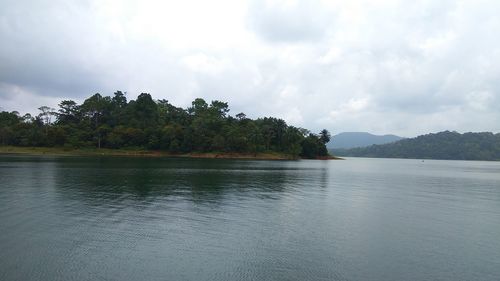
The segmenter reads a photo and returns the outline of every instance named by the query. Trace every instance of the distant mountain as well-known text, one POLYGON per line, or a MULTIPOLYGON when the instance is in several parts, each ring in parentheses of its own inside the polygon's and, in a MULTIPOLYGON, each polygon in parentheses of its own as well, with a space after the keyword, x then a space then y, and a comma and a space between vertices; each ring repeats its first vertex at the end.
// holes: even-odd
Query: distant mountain
POLYGON ((403 158, 426 159, 472 160, 500 160, 500 134, 494 134, 490 132, 472 133, 466 133, 462 134, 455 132, 446 131, 437 133, 424 135, 409 139, 405 139, 392 143, 380 145, 374 145, 362 148, 344 149, 337 149, 332 151, 333 155, 340 156, 370 157, 383 158, 403 158))
POLYGON ((332 141, 328 145, 328 149, 345 149, 359 147, 364 147, 376 144, 384 144, 397 141, 404 138, 398 136, 392 135, 375 135, 365 132, 344 132, 333 136, 332 141))

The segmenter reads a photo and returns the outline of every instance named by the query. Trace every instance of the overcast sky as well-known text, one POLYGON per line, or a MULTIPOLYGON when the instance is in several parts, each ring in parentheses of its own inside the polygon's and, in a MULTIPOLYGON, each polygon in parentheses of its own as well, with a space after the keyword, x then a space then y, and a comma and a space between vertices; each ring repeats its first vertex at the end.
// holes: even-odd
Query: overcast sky
POLYGON ((40 105, 56 106, 61 99, 72 99, 79 102, 97 92, 108 96, 117 90, 126 91, 129 99, 134 99, 142 92, 151 93, 154 98, 168 100, 175 105, 186 107, 198 96, 209 101, 215 99, 229 102, 232 116, 242 111, 250 117, 273 116, 285 119, 288 123, 317 131, 325 127, 333 133, 348 131, 366 131, 379 134, 392 133, 408 137, 443 130, 500 132, 500 1, 434 1, 398 1, 384 0, 350 1, 275 0, 271 1, 201 0, 163 1, 143 0, 50 0, 44 1, 0 0, 0 109, 35 113, 40 105))

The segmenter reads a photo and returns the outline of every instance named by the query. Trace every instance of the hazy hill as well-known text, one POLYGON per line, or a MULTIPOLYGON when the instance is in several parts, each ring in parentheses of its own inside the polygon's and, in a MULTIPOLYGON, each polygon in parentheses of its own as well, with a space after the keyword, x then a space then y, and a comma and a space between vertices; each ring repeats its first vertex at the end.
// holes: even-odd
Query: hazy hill
POLYGON ((462 134, 455 132, 445 131, 437 133, 424 135, 409 139, 404 139, 393 143, 381 145, 373 145, 368 147, 360 148, 333 150, 334 154, 340 156, 372 157, 389 158, 405 158, 428 159, 474 160, 500 160, 500 134, 494 134, 489 132, 473 133, 466 133, 462 134))
POLYGON ((392 135, 375 135, 365 132, 344 132, 333 136, 332 141, 328 144, 328 148, 333 149, 345 148, 344 149, 359 147, 364 147, 376 144, 384 144, 397 141, 404 138, 398 136, 392 135))

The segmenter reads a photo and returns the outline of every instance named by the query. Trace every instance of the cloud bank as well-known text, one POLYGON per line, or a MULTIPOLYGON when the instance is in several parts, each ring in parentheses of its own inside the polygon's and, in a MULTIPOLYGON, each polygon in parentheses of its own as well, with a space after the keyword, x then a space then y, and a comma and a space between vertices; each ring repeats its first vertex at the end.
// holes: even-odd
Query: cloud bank
POLYGON ((22 1, 3 0, 0 14, 0 109, 34 113, 40 105, 57 106, 58 100, 67 99, 81 100, 97 92, 109 95, 118 90, 126 91, 131 100, 142 92, 148 92, 158 99, 167 99, 177 105, 188 106, 195 97, 228 101, 234 114, 244 111, 249 117, 274 116, 283 118, 290 124, 317 130, 326 128, 335 133, 345 131, 368 131, 374 133, 392 133, 408 136, 443 130, 499 132, 500 116, 500 50, 500 18, 495 14, 500 8, 498 1, 305 1, 301 0, 243 1, 218 0, 214 1, 92 0, 68 1, 22 1))

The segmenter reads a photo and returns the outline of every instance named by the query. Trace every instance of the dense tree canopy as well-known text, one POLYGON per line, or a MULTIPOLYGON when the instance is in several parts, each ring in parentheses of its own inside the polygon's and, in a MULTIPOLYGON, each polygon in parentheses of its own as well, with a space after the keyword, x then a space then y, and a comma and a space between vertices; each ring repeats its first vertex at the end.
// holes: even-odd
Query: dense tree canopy
POLYGON ((392 143, 344 150, 340 149, 332 151, 337 155, 342 156, 373 157, 394 158, 440 159, 461 160, 500 160, 500 134, 494 134, 489 132, 477 133, 467 133, 461 134, 457 132, 444 131, 439 133, 423 135, 415 138, 405 139, 392 143))
POLYGON ((64 100, 60 102, 58 110, 45 106, 39 108, 41 112, 35 118, 28 114, 22 116, 17 112, 0 112, 0 140, 2 145, 27 146, 60 146, 78 148, 84 147, 131 148, 169 151, 173 153, 206 152, 216 151, 221 152, 239 152, 244 153, 277 152, 284 153, 294 157, 314 158, 328 155, 325 144, 330 140, 330 133, 324 129, 318 136, 304 129, 287 125, 284 120, 271 117, 260 118, 255 120, 250 119, 243 113, 238 113, 235 118, 230 115, 228 103, 216 100, 209 103, 200 98, 195 99, 190 107, 185 109, 174 106, 166 100, 153 100, 150 94, 142 93, 135 100, 127 101, 126 95, 118 90, 113 97, 103 96, 98 93, 88 98, 80 105, 71 100, 64 100))

